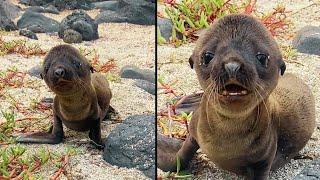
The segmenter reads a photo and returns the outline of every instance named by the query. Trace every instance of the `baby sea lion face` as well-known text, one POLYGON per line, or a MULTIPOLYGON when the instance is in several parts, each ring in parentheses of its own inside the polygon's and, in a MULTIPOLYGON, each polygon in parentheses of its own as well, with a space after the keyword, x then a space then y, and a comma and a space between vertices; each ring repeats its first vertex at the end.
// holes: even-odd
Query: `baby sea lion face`
POLYGON ((85 58, 80 54, 78 50, 68 45, 60 45, 51 49, 45 59, 43 66, 43 71, 42 76, 49 87, 52 91, 59 95, 68 95, 73 94, 80 90, 84 85, 86 83, 90 83, 91 81, 90 77, 90 73, 93 69, 85 58))
POLYGON ((196 49, 190 59, 190 65, 195 68, 200 83, 206 94, 217 110, 229 111, 234 113, 246 111, 255 107, 268 97, 277 84, 279 75, 284 73, 285 67, 281 54, 277 45, 265 27, 259 22, 253 18, 245 15, 231 15, 223 18, 216 23, 198 40, 196 49))

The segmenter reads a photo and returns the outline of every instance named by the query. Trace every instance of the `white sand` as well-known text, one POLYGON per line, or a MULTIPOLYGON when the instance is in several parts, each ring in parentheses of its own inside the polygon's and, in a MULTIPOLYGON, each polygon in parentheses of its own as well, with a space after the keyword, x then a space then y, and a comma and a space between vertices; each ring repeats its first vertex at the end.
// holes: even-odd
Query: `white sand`
MULTIPOLYGON (((105 23, 99 25, 99 34, 100 38, 96 40, 72 45, 91 50, 96 49, 102 63, 111 59, 115 60, 117 68, 114 74, 118 74, 122 66, 129 65, 134 65, 141 68, 153 69, 155 60, 154 34, 155 30, 154 26, 145 26, 129 24, 105 23)), ((146 179, 147 177, 141 172, 135 169, 120 168, 116 166, 111 166, 102 159, 102 151, 95 150, 89 143, 88 133, 79 133, 66 129, 65 135, 66 137, 64 144, 54 145, 24 145, 29 150, 26 152, 31 154, 41 147, 46 147, 55 152, 64 152, 67 146, 74 146, 83 153, 70 158, 70 164, 67 169, 68 173, 72 179, 146 179), (83 140, 84 142, 79 145, 83 140)), ((122 120, 131 115, 149 113, 154 113, 155 97, 133 85, 134 80, 123 79, 119 82, 110 82, 113 95, 111 104, 119 113, 122 120)), ((32 100, 38 102, 45 97, 54 97, 53 93, 49 91, 43 80, 27 75, 25 81, 25 85, 21 88, 9 88, 5 90, 5 97, 0 97, 0 102, 1 110, 8 111, 11 105, 9 95, 11 96, 26 107, 30 107, 32 100)), ((9 68, 15 67, 20 71, 25 72, 35 65, 39 64, 43 61, 43 57, 38 56, 34 56, 27 58, 17 54, 11 54, 0 57, 1 66, 0 71, 5 71, 9 68)), ((54 46, 60 44, 64 44, 63 40, 58 38, 57 34, 52 35, 46 34, 37 34, 39 40, 31 40, 19 35, 18 30, 4 35, 4 39, 8 40, 17 39, 27 39, 28 43, 35 43, 40 45, 43 49, 48 50, 54 46)), ((50 165, 41 169, 38 174, 44 177, 48 177, 53 175, 55 170, 54 166, 50 165)), ((107 136, 116 125, 110 122, 103 122, 102 129, 103 138, 107 136)), ((46 115, 39 111, 34 111, 29 115, 24 115, 20 113, 15 109, 16 118, 33 117, 42 117, 46 115)), ((73 11, 64 11, 58 15, 46 14, 45 15, 60 21, 73 11)), ((35 127, 34 121, 21 126, 27 126, 33 130, 39 130, 38 123, 35 127)), ((99 10, 90 10, 89 15, 93 18, 98 14, 99 10)), ((40 124, 47 126, 52 119, 51 115, 50 118, 43 120, 40 124)), ((63 174, 60 179, 68 179, 63 174)), ((5 119, 0 114, 0 121, 5 119)))

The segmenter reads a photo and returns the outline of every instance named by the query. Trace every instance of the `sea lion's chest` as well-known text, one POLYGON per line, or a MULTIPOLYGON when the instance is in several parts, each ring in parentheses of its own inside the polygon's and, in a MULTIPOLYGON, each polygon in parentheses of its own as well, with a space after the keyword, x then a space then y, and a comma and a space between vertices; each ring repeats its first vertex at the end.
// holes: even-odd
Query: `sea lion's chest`
POLYGON ((94 104, 89 102, 85 103, 81 103, 65 104, 59 103, 59 101, 56 101, 54 105, 54 112, 62 121, 64 125, 70 129, 80 131, 84 131, 89 130, 90 126, 91 128, 92 121, 99 121, 99 108, 98 106, 94 104))
POLYGON ((239 162, 247 160, 245 159, 251 154, 257 154, 259 150, 252 146, 253 142, 257 136, 256 134, 251 132, 243 133, 239 134, 230 132, 233 130, 227 131, 231 128, 221 126, 219 127, 207 123, 208 119, 202 119, 198 121, 197 137, 197 141, 200 147, 201 151, 207 155, 209 159, 221 166, 221 165, 226 163, 229 164, 235 161, 239 162))
POLYGON ((100 121, 100 120, 99 116, 95 115, 94 111, 90 108, 91 109, 86 109, 81 112, 80 110, 79 113, 80 114, 76 114, 68 112, 61 111, 61 118, 64 125, 70 129, 78 131, 85 131, 89 130, 92 124, 94 124, 93 120, 94 121, 100 121))
POLYGON ((86 120, 91 113, 92 109, 90 104, 83 104, 85 105, 80 105, 76 107, 65 107, 67 106, 61 107, 60 105, 59 112, 59 113, 61 117, 64 121, 81 121, 86 120))

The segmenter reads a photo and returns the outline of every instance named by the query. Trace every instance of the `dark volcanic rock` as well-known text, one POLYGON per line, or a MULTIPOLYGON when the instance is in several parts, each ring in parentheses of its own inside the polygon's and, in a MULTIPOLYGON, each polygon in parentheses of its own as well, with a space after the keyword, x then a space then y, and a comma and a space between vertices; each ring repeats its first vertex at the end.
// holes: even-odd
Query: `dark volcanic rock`
POLYGON ((295 175, 294 180, 320 180, 320 159, 315 159, 300 173, 296 176, 295 175))
POLYGON ((106 1, 102 2, 99 2, 93 3, 94 8, 104 10, 109 10, 114 11, 118 9, 119 3, 118 1, 106 1))
POLYGON ((16 25, 11 20, 5 16, 2 16, 0 13, 0 29, 4 29, 6 31, 11 31, 16 30, 18 29, 16 25))
POLYGON ((107 10, 102 12, 95 18, 98 23, 102 23, 117 22, 117 23, 126 22, 135 24, 146 25, 154 25, 155 23, 155 3, 148 0, 119 0, 118 9, 117 9, 113 11, 107 10))
POLYGON ((37 25, 31 25, 27 27, 27 30, 29 30, 35 33, 44 33, 47 31, 44 29, 45 28, 41 26, 36 24, 37 25))
POLYGON ((160 30, 161 34, 161 36, 167 40, 167 42, 172 35, 172 29, 173 25, 171 20, 166 18, 162 18, 158 17, 157 21, 157 25, 160 30))
POLYGON ((56 7, 61 11, 61 10, 70 9, 68 10, 80 9, 89 10, 93 8, 93 6, 90 0, 54 0, 51 4, 56 7))
POLYGON ((116 127, 110 134, 107 138, 105 143, 105 147, 103 157, 108 163, 122 167, 136 168, 144 172, 147 176, 151 178, 155 178, 155 115, 134 115, 136 116, 131 116, 124 120, 124 122, 116 127))
POLYGON ((137 81, 136 79, 135 85, 140 88, 153 95, 155 95, 156 91, 155 93, 155 84, 145 80, 142 80, 138 79, 137 81))
POLYGON ((29 11, 31 11, 41 13, 46 13, 59 14, 59 12, 57 8, 51 5, 47 7, 36 6, 30 7, 26 10, 29 11))
POLYGON ((50 6, 45 7, 45 11, 49 12, 47 13, 59 14, 60 13, 58 9, 54 6, 52 5, 48 5, 50 6))
POLYGON ((20 30, 19 33, 19 35, 25 36, 31 39, 39 40, 38 39, 38 38, 35 33, 29 30, 20 30))
POLYGON ((30 11, 26 11, 18 21, 17 24, 20 29, 27 28, 28 28, 31 26, 38 26, 46 32, 57 32, 59 28, 59 23, 56 21, 43 15, 42 14, 30 11))
POLYGON ((299 52, 304 53, 311 54, 320 55, 320 27, 312 26, 305 26, 299 31, 293 41, 293 45, 299 52))
POLYGON ((18 17, 21 11, 20 7, 16 6, 11 3, 9 2, 11 1, 0 0, 0 16, 4 16, 4 15, 11 20, 12 20, 17 17, 18 17))
POLYGON ((139 79, 148 81, 152 83, 155 83, 155 72, 151 70, 141 69, 137 68, 139 67, 131 66, 124 66, 120 71, 120 76, 123 78, 135 79, 139 79))
POLYGON ((98 31, 98 24, 88 15, 83 11, 81 10, 76 10, 70 15, 63 19, 60 25, 59 31, 58 34, 61 39, 62 37, 63 39, 65 30, 70 29, 72 29, 78 32, 82 35, 82 39, 86 41, 94 40, 99 38, 98 31))
POLYGON ((71 10, 78 9, 83 9, 88 10, 93 8, 93 6, 90 0, 20 0, 20 3, 23 4, 30 6, 47 6, 51 5, 55 6, 59 11, 67 9, 71 10))
POLYGON ((33 67, 29 70, 28 69, 28 74, 31 76, 33 76, 41 79, 40 73, 41 75, 42 71, 42 66, 38 65, 33 67))
POLYGON ((66 29, 68 30, 65 30, 64 34, 63 41, 67 43, 81 43, 82 41, 82 35, 78 32, 74 30, 70 29, 66 29))
POLYGON ((17 27, 12 20, 19 15, 21 9, 15 6, 9 2, 8 1, 0 0, 0 29, 4 29, 6 31, 10 31, 19 29, 17 27))
POLYGON ((53 2, 53 0, 20 0, 19 3, 29 6, 43 6, 48 4, 49 3, 53 2))

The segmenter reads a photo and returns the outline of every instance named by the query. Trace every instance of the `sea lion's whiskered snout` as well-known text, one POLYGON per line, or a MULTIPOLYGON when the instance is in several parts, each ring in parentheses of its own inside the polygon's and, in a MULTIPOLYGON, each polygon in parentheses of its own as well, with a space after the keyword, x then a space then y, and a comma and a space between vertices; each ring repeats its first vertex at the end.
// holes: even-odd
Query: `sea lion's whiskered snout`
POLYGON ((241 60, 229 59, 217 61, 216 63, 212 64, 212 68, 210 74, 210 79, 216 86, 218 88, 217 93, 221 95, 227 96, 246 95, 253 91, 257 77, 257 73, 255 69, 250 65, 248 63, 241 60))
POLYGON ((84 56, 80 54, 78 50, 72 47, 62 45, 58 47, 53 48, 47 55, 44 62, 43 66, 43 70, 42 77, 51 90, 58 94, 71 94, 76 92, 74 91, 80 91, 85 89, 86 85, 82 84, 85 82, 90 82, 91 78, 91 74, 93 71, 92 67, 84 56))

